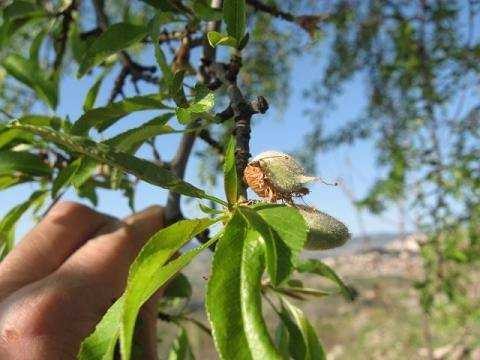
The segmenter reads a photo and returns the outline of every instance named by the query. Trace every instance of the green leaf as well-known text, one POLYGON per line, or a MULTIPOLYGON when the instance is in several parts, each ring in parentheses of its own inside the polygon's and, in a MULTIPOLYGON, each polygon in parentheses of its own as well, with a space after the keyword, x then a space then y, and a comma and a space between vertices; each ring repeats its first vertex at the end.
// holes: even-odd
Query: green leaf
POLYGON ((177 8, 172 5, 169 0, 140 0, 143 2, 149 5, 154 7, 159 10, 166 12, 173 12, 177 11, 177 8))
POLYGON ((130 359, 132 340, 135 323, 140 307, 168 280, 177 272, 186 265, 201 251, 211 244, 211 241, 186 253, 165 265, 168 259, 186 243, 196 235, 197 235, 219 220, 205 219, 192 219, 179 221, 160 231, 152 237, 142 249, 131 267, 124 296, 124 311, 122 315, 121 334, 121 351, 124 358, 130 359))
POLYGON ((211 46, 214 47, 222 45, 228 46, 236 48, 238 44, 237 40, 234 38, 228 35, 219 33, 220 32, 214 31, 209 31, 207 34, 207 38, 211 46))
POLYGON ((278 275, 278 269, 282 266, 288 265, 289 269, 292 265, 289 258, 279 264, 278 251, 278 247, 281 241, 277 235, 274 235, 274 231, 263 219, 260 215, 253 210, 247 207, 239 207, 239 211, 245 218, 250 227, 260 234, 265 246, 265 252, 267 268, 268 273, 273 284, 276 285, 281 282, 278 275))
POLYGON ((15 245, 15 226, 12 226, 12 227, 9 232, 8 231, 4 237, 4 240, 2 244, 0 244, 0 261, 3 261, 10 251, 12 251, 15 245))
POLYGON ((45 139, 63 146, 75 152, 91 157, 100 163, 104 163, 119 169, 151 184, 166 188, 181 194, 193 197, 208 199, 214 201, 223 205, 227 205, 224 201, 213 196, 207 194, 202 190, 182 180, 170 171, 147 160, 141 159, 129 154, 116 151, 105 144, 100 144, 88 139, 82 137, 74 136, 43 127, 22 124, 17 121, 10 122, 8 127, 16 129, 20 129, 34 133, 45 139))
MULTIPOLYGON (((140 265, 140 269, 146 267, 151 270, 158 265, 161 268, 156 272, 155 284, 161 283, 159 287, 161 286, 186 265, 200 252, 204 250, 217 239, 212 237, 211 241, 186 253, 162 267, 168 259, 177 249, 189 239, 181 238, 183 235, 190 238, 194 236, 195 231, 202 231, 202 227, 213 223, 212 221, 208 222, 205 219, 183 220, 182 223, 187 223, 185 229, 179 233, 175 233, 179 225, 176 223, 169 227, 162 230, 153 236, 145 246, 137 257, 135 265, 143 252, 143 259, 140 265), (173 232, 173 238, 165 238, 173 232), (154 253, 149 253, 145 250, 147 247, 154 253), (155 261, 151 263, 145 263, 149 259, 155 261), (189 234, 184 234, 189 231, 186 228, 192 229, 189 234), (172 232, 171 226, 175 227, 172 232), (159 259, 161 264, 157 263, 159 259)), ((100 322, 96 327, 95 331, 82 343, 78 358, 82 360, 100 359, 105 360, 113 359, 113 353, 122 325, 122 318, 124 315, 124 304, 127 293, 124 293, 107 312, 100 322)), ((147 290, 151 290, 151 285, 147 290)))
POLYGON ((282 306, 281 312, 278 314, 281 320, 281 324, 283 325, 284 333, 284 337, 283 341, 288 343, 283 344, 284 351, 289 355, 284 358, 291 358, 295 360, 305 360, 307 351, 306 346, 302 333, 299 328, 291 317, 289 313, 285 308, 285 306, 282 306))
POLYGON ((246 7, 245 0, 223 0, 223 14, 224 20, 227 26, 227 33, 234 38, 239 42, 244 36, 246 28, 246 7))
POLYGON ((232 136, 228 142, 225 154, 224 169, 224 185, 226 197, 229 204, 232 205, 236 203, 238 195, 238 183, 236 166, 235 155, 235 151, 236 145, 235 138, 232 136))
POLYGON ((30 61, 37 64, 39 63, 39 53, 44 39, 47 33, 44 29, 37 34, 37 35, 32 42, 30 49, 30 61))
POLYGON ((201 114, 209 111, 213 108, 215 99, 214 92, 207 92, 206 94, 202 94, 202 97, 198 99, 192 103, 186 108, 180 107, 176 109, 176 114, 178 119, 180 123, 185 124, 189 123, 196 118, 201 114))
POLYGON ((98 162, 88 156, 80 157, 81 163, 77 169, 74 176, 70 180, 73 186, 78 190, 91 178, 97 168, 98 162))
MULTIPOLYGON (((267 268, 273 284, 277 285, 283 281, 289 276, 298 260, 298 256, 302 250, 307 238, 307 228, 304 219, 295 208, 290 207, 283 205, 267 205, 254 206, 254 209, 271 229, 272 235, 275 241, 271 244, 266 241, 267 261, 267 268), (276 273, 271 272, 274 268, 268 268, 268 263, 273 260, 276 255, 276 273)), ((264 231, 261 236, 267 236, 264 231)))
POLYGON ((36 92, 37 96, 53 109, 55 109, 58 101, 57 94, 58 89, 57 88, 58 85, 56 81, 48 79, 44 70, 40 69, 36 63, 28 60, 17 54, 10 54, 3 60, 2 64, 7 72, 16 79, 29 87, 36 92))
POLYGON ((314 329, 302 311, 287 301, 286 299, 282 298, 282 303, 284 307, 281 317, 289 331, 289 339, 290 337, 289 349, 294 360, 325 360, 326 356, 322 346, 314 329), (303 341, 303 347, 301 345, 303 341), (303 348, 306 350, 303 352, 303 348))
POLYGON ((0 176, 0 190, 3 190, 21 183, 24 181, 21 177, 10 175, 4 175, 0 176))
POLYGON ((109 56, 134 44, 144 38, 148 33, 147 27, 122 22, 110 26, 107 30, 94 40, 85 53, 79 67, 77 76, 80 78, 86 74, 91 68, 100 63, 109 56))
POLYGON ((85 98, 85 100, 83 106, 83 110, 86 112, 90 110, 94 107, 95 102, 103 80, 106 74, 107 73, 102 73, 97 79, 93 85, 89 90, 85 98))
POLYGON ((71 124, 60 118, 48 116, 31 114, 32 115, 26 115, 16 120, 20 123, 23 124, 38 126, 43 126, 50 127, 56 130, 69 126, 71 124))
POLYGON ((258 213, 278 234, 295 256, 301 252, 307 239, 308 230, 304 219, 295 208, 284 205, 267 204, 267 205, 256 206, 255 209, 258 213))
POLYGON ((77 188, 77 195, 82 198, 88 199, 95 208, 98 204, 98 200, 97 189, 94 183, 88 182, 87 182, 81 186, 77 188))
POLYGON ((180 107, 175 110, 175 111, 177 119, 181 124, 186 124, 190 123, 193 119, 191 112, 184 108, 180 108, 180 107))
MULTIPOLYGON (((46 195, 46 191, 37 191, 32 194, 28 200, 16 206, 9 211, 0 222, 0 246, 7 243, 11 240, 13 228, 22 215, 31 207, 39 201, 46 195)), ((9 250, 4 248, 3 251, 9 250)))
POLYGON ((199 17, 201 20, 208 21, 221 21, 223 16, 222 11, 213 8, 201 0, 196 0, 193 5, 193 9, 195 16, 199 17))
POLYGON ((280 353, 284 359, 289 359, 289 352, 288 345, 289 347, 288 340, 289 342, 288 332, 283 322, 281 320, 277 326, 275 333, 275 344, 280 353))
POLYGON ((192 294, 192 288, 190 283, 187 277, 181 273, 180 273, 172 279, 167 285, 163 294, 163 298, 190 298, 192 294))
POLYGON ((70 184, 73 178, 80 167, 82 163, 83 158, 78 158, 69 164, 59 172, 52 184, 51 196, 54 198, 56 197, 60 189, 70 184))
POLYGON ((248 345, 243 322, 241 306, 240 291, 241 268, 243 247, 246 237, 247 225, 240 213, 236 212, 225 228, 224 235, 217 244, 212 265, 212 270, 207 289, 206 300, 207 313, 212 329, 212 333, 216 347, 221 359, 253 359, 248 345))
POLYGON ((200 92, 198 97, 188 108, 190 112, 195 113, 201 113, 210 111, 214 106, 215 100, 215 96, 213 92, 205 92, 207 93, 200 92))
POLYGON ((154 45, 155 53, 155 57, 158 64, 162 72, 164 81, 166 85, 170 88, 172 84, 174 74, 173 74, 170 66, 167 62, 165 55, 162 50, 158 40, 160 36, 160 25, 164 23, 165 19, 165 13, 157 13, 153 19, 150 25, 150 36, 154 45))
POLYGON ((179 336, 175 340, 171 348, 168 356, 168 360, 194 360, 195 358, 192 352, 188 339, 186 330, 182 326, 179 336))
POLYGON ((70 38, 69 40, 72 52, 72 55, 75 61, 79 64, 82 62, 84 56, 88 49, 96 38, 95 36, 90 36, 83 40, 80 36, 81 30, 80 32, 79 26, 75 21, 71 25, 70 38))
POLYGON ((261 277, 263 273, 263 248, 259 242, 257 233, 247 229, 247 224, 239 213, 235 212, 232 218, 226 226, 224 235, 217 245, 212 266, 212 273, 208 283, 206 299, 207 314, 212 327, 212 331, 216 347, 221 359, 279 359, 280 357, 274 348, 262 317, 261 304, 261 277))
POLYGON ((99 131, 103 131, 112 125, 121 118, 133 112, 137 111, 157 109, 164 109, 167 107, 161 102, 164 100, 164 96, 156 93, 128 98, 122 101, 111 103, 106 106, 89 110, 75 122, 72 128, 72 133, 78 135, 86 135, 91 128, 96 127, 99 131))
POLYGON ((188 107, 188 102, 185 95, 183 87, 183 82, 185 74, 185 70, 180 70, 175 72, 172 79, 171 83, 168 88, 169 96, 173 98, 177 106, 180 106, 185 108, 188 107))
POLYGON ((259 239, 259 233, 249 230, 246 237, 242 254, 240 294, 241 299, 242 315, 244 323, 244 328, 249 346, 254 359, 282 359, 274 346, 272 340, 269 335, 262 313, 261 286, 262 275, 264 270, 264 249, 259 239))
POLYGON ((51 168, 37 155, 27 152, 13 151, 5 150, 0 152, 0 175, 10 175, 15 172, 19 172, 34 176, 43 176, 51 174, 51 168))
POLYGON ((343 296, 349 301, 353 301, 355 297, 354 293, 330 267, 321 261, 316 259, 310 259, 300 263, 296 266, 296 270, 302 273, 310 273, 319 275, 328 279, 334 282, 338 285, 343 296))
POLYGON ((3 20, 8 21, 17 19, 22 18, 30 18, 44 16, 45 12, 42 7, 32 2, 25 1, 19 0, 15 0, 11 4, 4 8, 3 13, 3 20))
POLYGON ((214 208, 212 208, 201 203, 198 204, 198 205, 201 211, 206 214, 211 215, 218 215, 223 213, 224 212, 214 208))
POLYGON ((7 129, 4 129, 0 130, 0 149, 4 148, 5 147, 13 142, 16 143, 15 141, 30 143, 33 139, 33 138, 32 134, 19 130, 7 129))
POLYGON ((122 296, 112 305, 97 325, 93 333, 86 338, 82 343, 77 358, 79 360, 112 360, 114 356, 114 353, 120 331, 120 321, 122 316, 124 296, 122 296))
POLYGON ((173 113, 166 113, 155 118, 136 128, 127 131, 105 141, 105 143, 113 147, 117 150, 129 153, 133 153, 146 141, 159 135, 174 132, 173 128, 166 124, 173 115, 173 113))
POLYGON ((319 297, 323 297, 333 295, 329 292, 312 288, 301 287, 283 286, 273 288, 275 291, 286 295, 296 299, 304 299, 304 295, 308 296, 319 297))

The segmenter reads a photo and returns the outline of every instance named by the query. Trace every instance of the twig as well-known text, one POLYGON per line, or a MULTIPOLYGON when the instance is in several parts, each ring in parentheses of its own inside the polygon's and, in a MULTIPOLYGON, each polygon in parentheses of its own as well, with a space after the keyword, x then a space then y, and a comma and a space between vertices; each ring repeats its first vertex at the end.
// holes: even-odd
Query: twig
POLYGON ((262 2, 258 0, 247 0, 247 4, 248 4, 253 7, 256 11, 261 11, 282 19, 287 21, 294 22, 296 18, 296 16, 290 13, 281 10, 275 5, 269 5, 262 2))
POLYGON ((44 218, 50 211, 61 199, 65 193, 66 192, 61 192, 63 193, 58 194, 52 201, 47 208, 43 213, 41 216, 41 218, 44 218))
POLYGON ((14 119, 15 117, 11 114, 5 110, 0 108, 0 113, 1 113, 5 116, 10 119, 14 119))
MULTIPOLYGON (((123 86, 128 75, 132 76, 132 82, 136 83, 139 79, 150 83, 157 84, 159 79, 152 75, 156 70, 156 66, 146 66, 133 61, 129 54, 125 51, 120 51, 118 55, 123 65, 123 67, 115 82, 114 87, 110 96, 110 102, 114 100, 118 95, 123 93, 123 86)), ((100 34, 108 29, 108 20, 104 8, 104 0, 92 0, 93 2, 97 23, 97 28, 100 29, 99 35, 100 34)), ((97 34, 97 32, 94 28, 94 31, 90 31, 91 34, 97 34)))
POLYGON ((217 153, 222 154, 224 153, 224 148, 222 144, 216 140, 212 138, 212 137, 208 129, 203 129, 198 133, 198 137, 213 148, 217 153))
POLYGON ((318 28, 320 22, 329 19, 331 15, 329 14, 298 15, 291 14, 291 13, 280 10, 276 5, 269 5, 262 2, 258 0, 247 0, 247 4, 253 7, 256 11, 260 11, 289 22, 295 23, 311 35, 312 37, 318 28))
POLYGON ((77 6, 77 1, 73 0, 69 6, 59 14, 63 16, 62 25, 59 37, 56 40, 58 44, 58 50, 57 50, 53 66, 53 68, 55 71, 59 69, 61 65, 65 55, 68 36, 69 30, 73 19, 72 12, 76 10, 77 6))
POLYGON ((128 68, 124 67, 123 66, 119 74, 115 80, 108 102, 110 103, 114 101, 118 95, 124 95, 123 91, 123 87, 125 83, 126 79, 128 75, 128 68))
POLYGON ((193 323, 207 334, 212 337, 212 334, 211 329, 200 321, 192 317, 184 315, 179 315, 177 316, 162 312, 158 312, 158 318, 163 321, 168 322, 172 322, 176 323, 179 321, 188 321, 193 323))
MULTIPOLYGON (((227 91, 230 101, 230 106, 233 112, 234 118, 234 130, 236 141, 236 148, 235 153, 238 178, 243 180, 243 173, 250 157, 250 147, 249 147, 251 127, 251 119, 254 114, 259 113, 265 113, 268 109, 268 104, 265 98, 260 96, 254 101, 248 102, 243 95, 237 84, 237 76, 241 66, 241 57, 235 54, 228 65, 219 63, 213 64, 207 69, 206 73, 210 75, 214 75, 215 80, 228 83, 227 91)), ((246 199, 246 184, 242 181, 240 192, 242 198, 246 199)))
MULTIPOLYGON (((170 162, 171 166, 170 170, 179 177, 183 179, 188 161, 190 155, 195 141, 196 136, 196 132, 187 132, 183 134, 174 157, 170 162)), ((177 221, 181 216, 180 200, 181 196, 180 194, 172 191, 169 192, 165 211, 165 216, 167 224, 177 221)))

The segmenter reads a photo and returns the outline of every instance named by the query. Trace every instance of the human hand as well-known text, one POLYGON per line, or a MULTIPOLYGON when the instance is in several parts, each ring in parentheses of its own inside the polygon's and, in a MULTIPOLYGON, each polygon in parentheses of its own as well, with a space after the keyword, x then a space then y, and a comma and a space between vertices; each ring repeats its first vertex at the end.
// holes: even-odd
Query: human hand
MULTIPOLYGON (((129 267, 148 238, 164 226, 163 209, 157 205, 120 221, 76 203, 64 202, 56 205, 47 215, 0 264, 0 359, 74 359, 84 338, 90 334, 105 312, 122 293, 125 287, 129 267)), ((142 359, 156 359, 156 305, 159 293, 144 305, 139 317, 136 332, 136 341, 142 350, 142 359)))

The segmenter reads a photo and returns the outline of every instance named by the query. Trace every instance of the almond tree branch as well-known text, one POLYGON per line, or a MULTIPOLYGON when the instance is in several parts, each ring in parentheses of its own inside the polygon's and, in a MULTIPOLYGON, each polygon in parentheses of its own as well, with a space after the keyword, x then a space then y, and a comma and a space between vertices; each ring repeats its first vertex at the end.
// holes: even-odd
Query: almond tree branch
MULTIPOLYGON (((183 135, 175 155, 171 162, 171 169, 175 174, 181 178, 183 178, 189 157, 190 157, 197 133, 195 132, 185 132, 183 135)), ((180 202, 181 197, 180 194, 171 191, 169 192, 165 212, 165 216, 167 224, 176 221, 182 217, 180 202)), ((207 24, 207 30, 204 35, 204 41, 203 54, 204 58, 211 62, 215 61, 216 51, 208 43, 206 35, 209 28, 216 29, 220 26, 220 21, 214 21, 207 24)), ((222 7, 222 0, 211 0, 211 7, 218 9, 222 7)), ((204 78, 202 77, 201 81, 206 82, 204 78)))
POLYGON ((59 36, 55 40, 58 45, 58 49, 56 52, 55 60, 54 61, 53 68, 55 71, 59 69, 63 61, 65 55, 68 36, 69 31, 73 18, 72 14, 77 8, 77 1, 73 0, 68 7, 58 15, 63 16, 61 30, 59 36))
POLYGON ((270 5, 263 2, 259 0, 246 0, 247 4, 251 6, 255 11, 260 11, 289 22, 295 23, 307 32, 308 32, 312 37, 317 29, 318 31, 319 23, 322 21, 328 20, 331 15, 329 14, 298 15, 295 15, 288 12, 283 11, 275 5, 270 5))
POLYGON ((208 129, 203 129, 198 133, 198 137, 211 147, 219 154, 223 155, 224 151, 224 149, 223 145, 212 137, 208 129))

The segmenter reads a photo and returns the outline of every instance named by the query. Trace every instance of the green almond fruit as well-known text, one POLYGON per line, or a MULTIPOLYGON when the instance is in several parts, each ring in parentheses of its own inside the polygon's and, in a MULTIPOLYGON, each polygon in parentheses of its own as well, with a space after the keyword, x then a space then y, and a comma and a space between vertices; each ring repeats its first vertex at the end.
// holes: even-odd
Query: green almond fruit
POLYGON ((301 205, 296 206, 300 213, 304 218, 309 229, 305 248, 309 250, 325 250, 343 246, 351 237, 349 231, 345 224, 333 217, 327 214, 313 208, 301 205))

